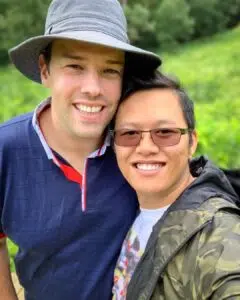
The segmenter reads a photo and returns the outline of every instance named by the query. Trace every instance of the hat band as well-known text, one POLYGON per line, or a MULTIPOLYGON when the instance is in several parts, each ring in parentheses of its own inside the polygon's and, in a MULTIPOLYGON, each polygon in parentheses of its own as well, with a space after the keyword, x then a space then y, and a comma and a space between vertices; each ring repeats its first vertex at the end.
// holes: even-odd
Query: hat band
POLYGON ((45 35, 58 34, 65 33, 63 32, 80 31, 90 31, 101 32, 105 34, 113 37, 125 43, 129 43, 129 42, 128 38, 123 29, 109 21, 100 19, 80 17, 79 16, 74 18, 72 17, 68 19, 65 19, 48 27, 46 31, 45 30, 45 35))

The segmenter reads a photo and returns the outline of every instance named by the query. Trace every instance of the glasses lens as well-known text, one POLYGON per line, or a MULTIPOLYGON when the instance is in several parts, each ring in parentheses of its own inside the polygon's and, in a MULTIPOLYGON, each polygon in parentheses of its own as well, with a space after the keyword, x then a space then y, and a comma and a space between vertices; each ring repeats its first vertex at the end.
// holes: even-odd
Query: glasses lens
POLYGON ((156 145, 164 147, 165 146, 172 146, 178 144, 180 140, 181 136, 181 131, 178 129, 163 128, 161 129, 157 129, 151 130, 151 135, 153 140, 156 145))
POLYGON ((135 146, 140 142, 141 137, 141 133, 140 131, 132 130, 116 130, 114 134, 114 141, 116 145, 128 147, 135 146))

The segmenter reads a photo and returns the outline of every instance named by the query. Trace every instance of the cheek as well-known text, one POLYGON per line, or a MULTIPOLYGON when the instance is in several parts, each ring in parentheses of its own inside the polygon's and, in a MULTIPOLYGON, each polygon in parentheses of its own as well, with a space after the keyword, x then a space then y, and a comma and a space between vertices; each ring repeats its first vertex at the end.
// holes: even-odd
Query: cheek
POLYGON ((108 81, 104 81, 102 84, 103 89, 104 93, 104 95, 108 100, 112 102, 112 103, 117 105, 121 95, 122 82, 119 78, 119 80, 115 80, 110 82, 108 81))
POLYGON ((72 91, 76 88, 74 87, 79 88, 80 84, 79 82, 79 78, 75 76, 69 76, 68 74, 64 74, 62 71, 60 74, 56 74, 52 80, 53 84, 53 86, 52 86, 55 93, 57 93, 61 96, 63 94, 67 94, 72 91))
POLYGON ((175 148, 170 149, 170 147, 166 154, 168 158, 168 161, 173 169, 177 167, 185 165, 188 163, 189 155, 189 148, 187 147, 179 147, 175 148))
POLYGON ((130 167, 129 160, 130 153, 129 152, 127 149, 121 149, 124 147, 121 147, 115 146, 115 149, 117 160, 118 165, 120 169, 124 176, 125 175, 127 174, 130 167))

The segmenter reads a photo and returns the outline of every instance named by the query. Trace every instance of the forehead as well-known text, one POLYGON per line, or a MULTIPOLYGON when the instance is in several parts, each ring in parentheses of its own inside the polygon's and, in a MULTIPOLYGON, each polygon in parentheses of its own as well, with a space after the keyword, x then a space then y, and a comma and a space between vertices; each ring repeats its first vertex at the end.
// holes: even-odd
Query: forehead
POLYGON ((121 50, 116 49, 99 45, 97 45, 85 42, 63 39, 64 40, 60 39, 59 40, 55 40, 52 45, 52 55, 61 56, 75 55, 79 55, 88 57, 89 56, 102 57, 103 59, 107 59, 111 60, 113 59, 123 63, 124 61, 125 53, 121 50))
POLYGON ((116 118, 116 124, 126 126, 124 125, 132 124, 142 126, 158 126, 162 123, 170 124, 174 124, 178 126, 185 126, 186 124, 180 103, 179 97, 175 91, 170 89, 160 88, 155 88, 149 90, 143 91, 139 91, 131 95, 120 105, 116 118))

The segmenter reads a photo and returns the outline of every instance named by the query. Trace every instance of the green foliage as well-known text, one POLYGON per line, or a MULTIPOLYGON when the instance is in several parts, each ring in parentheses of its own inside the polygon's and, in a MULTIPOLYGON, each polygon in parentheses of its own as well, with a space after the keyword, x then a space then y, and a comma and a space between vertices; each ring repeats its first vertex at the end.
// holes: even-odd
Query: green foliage
POLYGON ((7 52, 9 48, 13 47, 27 38, 40 34, 44 33, 44 26, 46 13, 50 0, 27 0, 23 1, 13 0, 9 1, 5 0, 0 0, 0 5, 1 9, 0 18, 0 62, 7 59, 7 52))
POLYGON ((0 111, 0 123, 14 116, 18 115, 22 113, 28 112, 34 109, 37 103, 47 96, 48 92, 39 84, 32 82, 23 76, 16 70, 11 67, 6 67, 0 69, 0 76, 1 86, 0 84, 1 104, 3 108, 0 111))
POLYGON ((240 157, 239 150, 240 140, 239 125, 240 107, 238 101, 232 101, 232 98, 220 101, 217 100, 211 104, 206 103, 196 106, 196 117, 198 121, 199 145, 197 153, 200 154, 202 153, 207 155, 212 160, 224 167, 231 167, 233 168, 240 167, 240 157))
POLYGON ((223 6, 221 2, 224 2, 220 0, 188 0, 190 7, 190 15, 194 18, 195 22, 194 34, 196 37, 205 36, 211 35, 224 29, 227 25, 229 21, 230 15, 226 10, 227 6, 223 6))
POLYGON ((128 29, 129 27, 128 33, 132 43, 137 46, 141 46, 148 49, 152 48, 157 47, 157 42, 155 33, 156 31, 156 25, 154 20, 151 20, 151 15, 149 9, 143 5, 139 3, 135 3, 132 7, 126 6, 125 10, 126 16, 128 20, 128 29))
POLYGON ((240 58, 239 54, 240 42, 240 27, 222 34, 215 35, 213 38, 206 38, 196 42, 178 48, 174 54, 163 54, 163 68, 166 72, 175 74, 181 80, 195 103, 196 108, 197 128, 199 132, 200 142, 198 153, 206 154, 215 162, 224 167, 240 168, 240 154, 239 150, 240 140, 239 122, 240 112, 240 80, 240 58))
MULTIPOLYGON (((124 6, 129 25, 129 32, 130 40, 138 46, 153 50, 160 47, 162 49, 174 49, 178 43, 183 43, 191 39, 212 34, 224 29, 228 26, 234 26, 239 22, 240 8, 240 0, 147 0, 119 0, 124 6)), ((0 64, 8 63, 8 56, 7 51, 19 43, 30 37, 38 35, 43 33, 47 9, 52 0, 26 0, 22 1, 14 0, 0 0, 0 5, 1 9, 0 16, 0 64)))
POLYGON ((156 22, 156 36, 158 45, 163 49, 175 46, 179 42, 181 42, 189 40, 193 31, 194 20, 190 17, 189 12, 190 9, 188 4, 183 0, 162 0, 159 5, 157 9, 155 14, 154 14, 156 22))
POLYGON ((124 6, 129 26, 129 32, 130 40, 137 45, 149 49, 161 48, 161 50, 168 49, 172 49, 179 43, 183 43, 189 40, 210 35, 226 29, 227 27, 236 25, 239 21, 240 9, 240 0, 231 0, 227 1, 223 0, 153 0, 146 1, 142 0, 128 0, 126 5, 124 6))
POLYGON ((9 240, 7 240, 7 244, 10 257, 10 268, 12 273, 15 269, 14 262, 14 258, 17 252, 18 247, 12 242, 9 240))
POLYGON ((127 5, 125 8, 126 15, 128 20, 129 34, 132 43, 144 48, 153 49, 160 45, 161 49, 169 48, 181 42, 188 40, 192 34, 194 22, 192 18, 189 15, 189 7, 185 0, 163 0, 155 2, 153 1, 147 4, 138 2, 131 5, 127 5))

